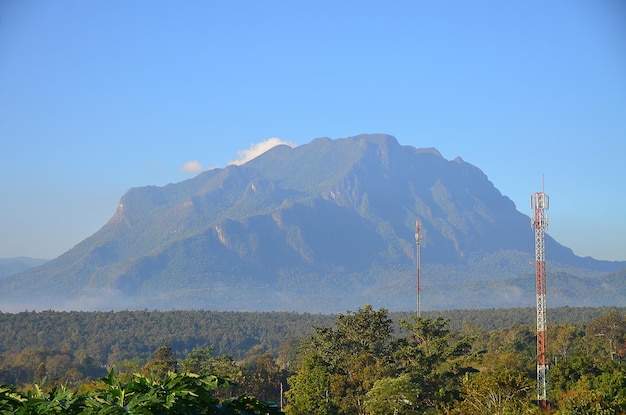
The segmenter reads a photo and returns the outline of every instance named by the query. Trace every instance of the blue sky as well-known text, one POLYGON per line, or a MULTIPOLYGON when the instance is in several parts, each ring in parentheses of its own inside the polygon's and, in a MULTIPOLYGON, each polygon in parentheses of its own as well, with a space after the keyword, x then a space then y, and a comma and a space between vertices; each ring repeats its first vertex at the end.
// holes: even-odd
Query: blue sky
POLYGON ((530 216, 529 195, 541 189, 543 175, 551 201, 549 234, 579 255, 612 260, 626 260, 626 169, 626 6, 621 0, 487 1, 393 1, 389 2, 285 1, 2 1, 0 10, 0 257, 27 256, 53 259, 101 228, 114 213, 120 198, 131 187, 177 182, 198 174, 182 166, 222 167, 240 157, 240 152, 272 138, 301 145, 317 137, 341 138, 364 133, 393 134, 401 144, 437 148, 447 160, 459 156, 481 169, 502 193, 512 199, 520 211, 530 216))

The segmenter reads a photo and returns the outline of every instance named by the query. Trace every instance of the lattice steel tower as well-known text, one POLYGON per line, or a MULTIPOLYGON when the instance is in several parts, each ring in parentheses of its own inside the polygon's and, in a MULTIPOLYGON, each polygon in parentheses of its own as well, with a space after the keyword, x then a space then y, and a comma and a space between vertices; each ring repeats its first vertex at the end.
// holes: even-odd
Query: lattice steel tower
POLYGON ((534 216, 531 222, 535 232, 536 276, 536 301, 537 323, 537 395, 538 403, 541 407, 545 407, 547 403, 546 396, 546 380, 547 360, 546 327, 547 329, 546 314, 546 270, 545 247, 545 230, 547 227, 547 217, 544 211, 549 209, 549 197, 544 193, 542 188, 542 192, 537 192, 531 195, 531 207, 534 211, 534 216))
POLYGON ((420 249, 422 236, 421 231, 421 220, 418 218, 416 221, 416 229, 415 233, 416 247, 416 257, 417 279, 417 317, 419 318, 421 317, 420 302, 421 287, 420 284, 420 270, 421 266, 420 261, 420 249))

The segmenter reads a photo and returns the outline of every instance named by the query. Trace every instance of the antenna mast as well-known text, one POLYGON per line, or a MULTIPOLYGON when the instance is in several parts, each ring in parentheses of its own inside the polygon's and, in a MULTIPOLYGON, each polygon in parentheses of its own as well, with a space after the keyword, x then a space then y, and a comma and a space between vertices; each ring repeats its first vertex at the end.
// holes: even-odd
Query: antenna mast
POLYGON ((534 193, 531 197, 531 207, 534 211, 534 216, 531 222, 535 232, 536 274, 536 300, 537 322, 537 395, 538 403, 541 407, 545 408, 547 404, 546 395, 546 375, 547 363, 546 352, 547 348, 546 341, 546 272, 545 249, 545 230, 547 227, 547 216, 544 211, 549 209, 549 197, 543 192, 543 178, 542 181, 542 191, 534 193))
POLYGON ((415 233, 416 245, 416 256, 417 278, 417 317, 419 318, 421 317, 420 308, 420 295, 421 291, 420 280, 420 248, 422 235, 421 234, 421 220, 418 218, 416 221, 416 229, 415 233))

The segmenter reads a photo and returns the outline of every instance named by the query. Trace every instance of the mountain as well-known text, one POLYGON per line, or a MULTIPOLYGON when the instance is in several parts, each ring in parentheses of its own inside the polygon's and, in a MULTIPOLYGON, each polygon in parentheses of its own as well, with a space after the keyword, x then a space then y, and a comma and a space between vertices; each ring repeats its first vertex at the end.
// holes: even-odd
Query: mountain
MULTIPOLYGON (((534 238, 529 217, 517 211, 513 202, 499 192, 480 169, 458 158, 449 162, 435 149, 421 149, 400 145, 393 136, 378 134, 339 139, 320 138, 299 147, 278 146, 243 165, 210 170, 180 183, 131 189, 122 197, 116 213, 99 231, 59 257, 39 267, 0 280, 0 303, 4 309, 74 309, 85 310, 152 309, 275 310, 321 312, 340 312, 367 304, 394 310, 412 310, 416 301, 415 220, 420 217, 424 233, 421 245, 422 309, 505 307, 534 305, 534 238)), ((546 234, 549 305, 601 305, 626 303, 625 276, 616 272, 626 267, 626 263, 581 258, 546 234)))
POLYGON ((28 257, 14 257, 12 258, 0 258, 0 277, 8 276, 14 274, 24 271, 28 269, 36 267, 45 263, 49 260, 45 259, 41 259, 28 257))

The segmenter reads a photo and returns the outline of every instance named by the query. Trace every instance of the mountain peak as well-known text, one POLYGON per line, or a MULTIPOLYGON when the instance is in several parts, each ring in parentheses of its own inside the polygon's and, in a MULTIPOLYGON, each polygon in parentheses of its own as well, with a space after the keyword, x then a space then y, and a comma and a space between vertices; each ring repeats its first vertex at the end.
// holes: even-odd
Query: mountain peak
MULTIPOLYGON (((479 295, 483 306, 528 306, 533 295, 519 296, 520 288, 510 279, 533 273, 534 245, 528 216, 517 211, 513 203, 498 191, 480 170, 458 158, 448 162, 435 148, 418 149, 402 145, 390 134, 364 134, 341 139, 319 138, 298 147, 277 146, 246 163, 208 171, 181 183, 133 188, 122 197, 117 214, 103 228, 60 257, 10 279, 0 279, 0 304, 7 305, 22 301, 17 309, 77 309, 205 308, 229 310, 284 310, 338 312, 368 303, 395 309, 411 309, 414 299, 410 288, 414 282, 416 218, 422 220, 424 281, 431 294, 430 308, 472 308, 467 291, 483 287, 490 295, 479 295)), ((596 276, 602 271, 614 271, 626 265, 579 258, 551 238, 546 238, 552 269, 596 276)), ((609 291, 610 299, 623 294, 609 291)))

